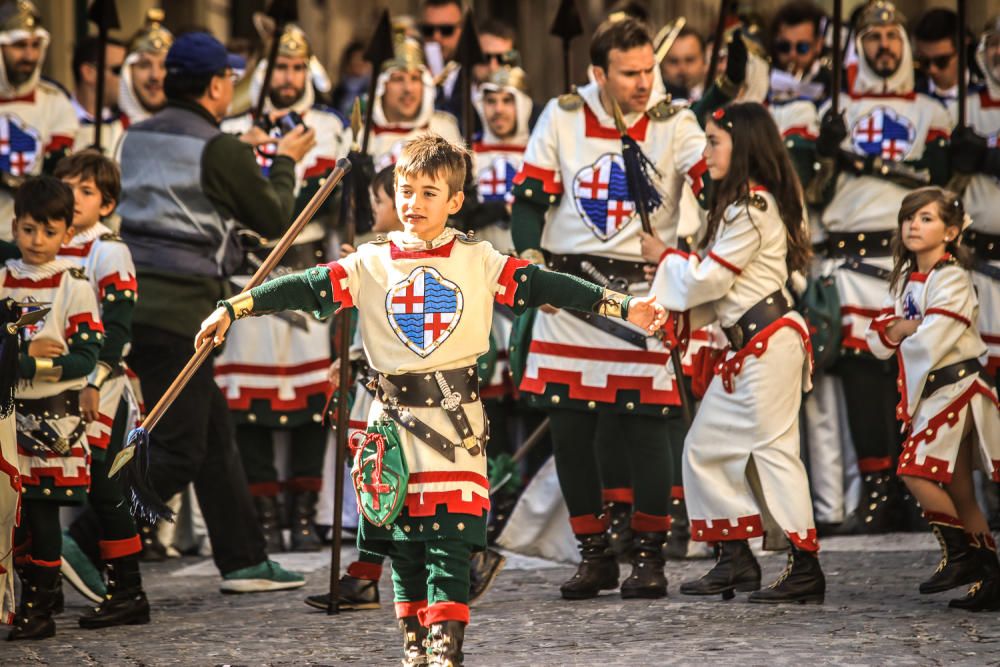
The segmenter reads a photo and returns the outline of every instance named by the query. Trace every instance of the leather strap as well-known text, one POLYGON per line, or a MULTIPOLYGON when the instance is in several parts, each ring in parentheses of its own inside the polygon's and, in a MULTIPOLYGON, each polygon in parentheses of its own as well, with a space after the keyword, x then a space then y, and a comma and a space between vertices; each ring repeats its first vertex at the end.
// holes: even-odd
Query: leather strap
POLYGON ((647 350, 646 336, 615 321, 596 314, 567 309, 563 311, 587 323, 592 326, 605 332, 633 346, 643 350, 647 350))
POLYGON ((1000 282, 1000 267, 995 266, 984 261, 976 261, 971 269, 996 281, 1000 282))
POLYGON ((1000 260, 1000 235, 991 234, 970 229, 964 233, 963 244, 971 248, 976 259, 983 262, 1000 260))
POLYGON ((15 411, 17 426, 17 441, 21 447, 42 456, 54 453, 60 456, 69 456, 72 444, 78 441, 85 433, 86 425, 80 417, 78 391, 65 391, 57 395, 33 399, 20 399, 15 401, 15 411), (62 436, 49 421, 61 419, 66 417, 78 417, 77 424, 69 435, 62 436))
POLYGON ((891 274, 889 270, 870 264, 864 262, 856 257, 852 257, 843 263, 840 268, 848 270, 881 280, 888 281, 891 274))
POLYGON ((891 230, 877 231, 843 233, 829 232, 826 242, 828 256, 832 258, 845 257, 887 257, 892 255, 891 241, 895 232, 891 230))
POLYGON ((972 375, 977 375, 991 387, 995 386, 993 379, 985 370, 977 358, 960 361, 934 370, 929 373, 920 398, 925 399, 941 388, 960 381, 972 375))
POLYGON ((739 351, 758 333, 793 309, 792 305, 788 302, 782 291, 778 290, 755 304, 743 314, 734 326, 722 328, 733 351, 739 351))
POLYGON ((635 283, 646 282, 643 262, 615 259, 597 255, 581 254, 558 255, 554 254, 549 257, 548 266, 554 270, 574 275, 589 280, 593 280, 581 267, 581 262, 587 262, 608 279, 609 283, 608 287, 618 291, 626 292, 629 285, 635 283))

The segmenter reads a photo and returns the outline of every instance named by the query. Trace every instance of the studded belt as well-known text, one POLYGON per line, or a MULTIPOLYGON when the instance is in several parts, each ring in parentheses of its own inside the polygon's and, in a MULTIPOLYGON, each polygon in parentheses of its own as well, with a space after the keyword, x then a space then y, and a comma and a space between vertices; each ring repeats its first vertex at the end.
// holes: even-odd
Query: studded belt
POLYGON ((792 309, 782 291, 778 290, 760 301, 747 310, 734 326, 722 328, 733 351, 739 351, 758 333, 775 321, 779 319, 792 309))
POLYGON ((548 266, 557 271, 571 274, 589 280, 593 279, 583 267, 584 261, 609 280, 609 288, 626 293, 629 285, 646 281, 644 270, 645 263, 640 261, 622 260, 601 256, 585 254, 568 254, 564 255, 554 254, 549 257, 548 266))
POLYGON ((972 250, 977 260, 982 261, 1000 261, 1000 235, 990 234, 970 229, 964 233, 964 243, 968 245, 972 250))
POLYGON ((892 255, 891 241, 895 232, 891 230, 877 231, 842 233, 829 233, 826 241, 828 256, 832 258, 857 256, 858 257, 886 257, 892 255))
POLYGON ((60 456, 69 456, 72 446, 85 432, 86 426, 81 418, 68 436, 61 435, 50 422, 68 417, 80 417, 79 392, 69 390, 53 396, 33 399, 18 399, 15 403, 15 410, 18 446, 41 457, 54 453, 60 456))
POLYGON ((473 456, 485 453, 485 443, 489 435, 475 436, 463 405, 479 402, 479 381, 475 365, 458 369, 394 375, 379 374, 377 381, 377 397, 383 404, 384 411, 403 428, 453 462, 455 458, 454 450, 457 445, 463 447, 473 456), (410 407, 429 408, 438 407, 444 411, 459 437, 459 445, 413 415, 410 407))
POLYGON ((980 363, 978 359, 968 359, 933 370, 929 373, 921 395, 924 400, 941 388, 960 381, 972 375, 977 375, 991 387, 995 386, 993 380, 980 363))

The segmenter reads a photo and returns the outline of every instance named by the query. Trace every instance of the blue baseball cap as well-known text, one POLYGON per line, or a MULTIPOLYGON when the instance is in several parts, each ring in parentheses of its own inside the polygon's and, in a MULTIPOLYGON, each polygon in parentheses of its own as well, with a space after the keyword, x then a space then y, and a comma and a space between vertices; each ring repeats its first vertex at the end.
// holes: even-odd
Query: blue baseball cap
POLYGON ((180 35, 175 39, 166 56, 165 66, 169 74, 197 75, 216 74, 228 69, 245 69, 245 60, 241 57, 228 53, 222 43, 208 32, 190 32, 180 35))

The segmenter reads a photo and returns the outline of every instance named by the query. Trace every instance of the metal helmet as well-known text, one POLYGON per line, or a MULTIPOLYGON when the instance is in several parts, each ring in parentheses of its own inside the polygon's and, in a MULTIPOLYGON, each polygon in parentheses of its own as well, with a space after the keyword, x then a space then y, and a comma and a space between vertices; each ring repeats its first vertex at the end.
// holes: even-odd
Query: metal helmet
POLYGON ((873 27, 887 25, 906 26, 906 16, 889 0, 872 0, 860 13, 857 20, 856 33, 860 35, 873 27))
POLYGON ((147 12, 144 26, 138 30, 128 43, 128 53, 161 53, 165 54, 173 43, 174 37, 172 33, 162 25, 165 15, 163 9, 151 9, 147 12))
POLYGON ((0 32, 9 32, 22 31, 28 33, 32 33, 42 25, 41 16, 35 5, 29 0, 11 0, 0 5, 0 32))

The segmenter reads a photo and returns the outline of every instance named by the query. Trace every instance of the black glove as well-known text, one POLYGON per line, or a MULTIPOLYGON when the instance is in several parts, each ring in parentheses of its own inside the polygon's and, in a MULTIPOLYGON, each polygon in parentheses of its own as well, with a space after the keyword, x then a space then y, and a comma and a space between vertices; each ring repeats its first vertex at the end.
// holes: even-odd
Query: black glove
POLYGON ((966 174, 972 174, 982 172, 986 161, 988 150, 987 139, 968 127, 962 127, 954 130, 951 136, 950 155, 952 170, 966 174))
POLYGON ((841 143, 849 135, 842 113, 836 113, 831 107, 821 120, 819 135, 816 142, 816 150, 819 155, 825 157, 835 157, 839 152, 841 143))
POLYGON ((747 67, 748 54, 741 30, 738 29, 734 31, 731 42, 728 45, 728 54, 725 72, 725 76, 733 83, 740 86, 745 80, 747 67))

